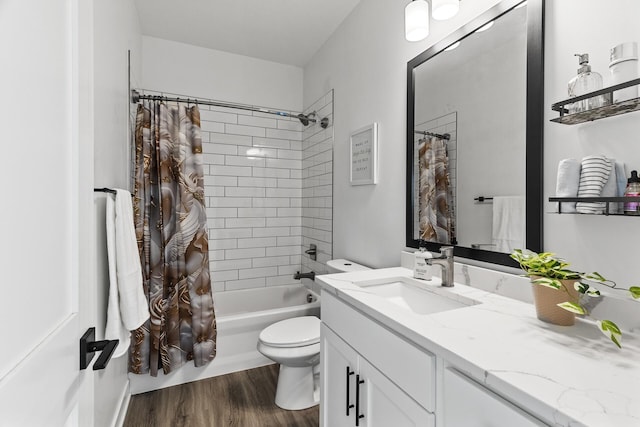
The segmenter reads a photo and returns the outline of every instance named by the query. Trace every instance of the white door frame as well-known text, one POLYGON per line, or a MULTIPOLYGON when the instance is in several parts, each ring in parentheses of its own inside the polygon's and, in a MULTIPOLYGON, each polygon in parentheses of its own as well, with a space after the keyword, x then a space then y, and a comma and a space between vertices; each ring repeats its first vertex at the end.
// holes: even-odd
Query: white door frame
POLYGON ((13 227, 5 236, 3 289, 11 289, 8 314, 0 314, 0 335, 19 338, 20 328, 29 325, 26 338, 3 343, 3 351, 16 351, 4 359, 8 364, 0 368, 0 424, 15 426, 94 426, 93 370, 79 370, 79 338, 87 327, 95 324, 95 257, 91 240, 94 234, 93 195, 93 0, 1 0, 0 8, 0 49, 10 56, 0 71, 0 87, 7 105, 0 107, 0 115, 16 118, 3 144, 11 145, 4 163, 5 185, 14 187, 5 192, 1 218, 7 227, 13 227), (57 307, 51 318, 35 307, 48 305, 57 307), (56 266, 45 268, 47 258, 60 260, 56 266), (46 221, 48 215, 60 219, 57 227, 46 221), (40 292, 44 289, 52 296, 43 301, 40 292), (55 129, 46 128, 55 122, 55 129))

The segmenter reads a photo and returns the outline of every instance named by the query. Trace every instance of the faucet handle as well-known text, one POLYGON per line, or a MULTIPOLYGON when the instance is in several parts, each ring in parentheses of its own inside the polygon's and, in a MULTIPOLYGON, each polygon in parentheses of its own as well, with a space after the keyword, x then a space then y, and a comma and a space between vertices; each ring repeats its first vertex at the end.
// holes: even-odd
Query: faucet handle
POLYGON ((440 246, 440 251, 441 255, 448 258, 449 257, 453 257, 454 253, 454 247, 452 246, 442 246, 441 248, 440 246))

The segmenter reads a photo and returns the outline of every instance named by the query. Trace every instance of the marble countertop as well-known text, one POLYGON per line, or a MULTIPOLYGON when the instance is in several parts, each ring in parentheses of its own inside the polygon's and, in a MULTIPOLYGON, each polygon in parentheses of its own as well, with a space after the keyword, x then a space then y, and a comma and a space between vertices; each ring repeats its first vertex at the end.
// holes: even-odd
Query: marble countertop
MULTIPOLYGON (((533 304, 488 291, 486 285, 481 289, 457 283, 459 278, 469 283, 468 272, 462 275, 458 264, 454 288, 442 288, 437 277, 423 286, 476 300, 479 304, 428 315, 417 315, 390 302, 353 282, 396 277, 412 277, 412 270, 401 267, 316 276, 324 289, 357 309, 389 327, 416 344, 443 358, 495 392, 553 426, 640 427, 640 335, 623 330, 623 348, 619 349, 588 320, 578 319, 573 327, 554 326, 537 320, 533 304)), ((509 275, 504 275, 493 285, 497 291, 509 275)), ((530 291, 526 284, 514 288, 530 291)), ((487 278, 478 277, 479 282, 487 278)))

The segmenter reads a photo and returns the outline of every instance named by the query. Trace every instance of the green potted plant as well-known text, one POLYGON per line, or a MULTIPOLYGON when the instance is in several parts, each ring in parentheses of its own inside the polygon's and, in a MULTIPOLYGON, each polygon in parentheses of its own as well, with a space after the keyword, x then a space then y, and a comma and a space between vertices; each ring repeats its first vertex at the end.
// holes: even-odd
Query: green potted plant
MULTIPOLYGON (((589 284, 589 282, 601 284, 610 287, 615 287, 615 283, 606 279, 597 272, 585 273, 569 269, 569 263, 548 252, 538 253, 526 250, 517 249, 511 253, 510 257, 518 262, 525 274, 531 278, 537 315, 538 319, 551 323, 566 326, 574 325, 576 314, 587 315, 587 311, 580 302, 581 296, 598 297, 601 293, 589 284)), ((620 347, 621 331, 615 323, 609 320, 597 320, 600 331, 610 338, 613 343, 620 347)), ((629 289, 634 298, 640 298, 640 288, 634 287, 629 289)))

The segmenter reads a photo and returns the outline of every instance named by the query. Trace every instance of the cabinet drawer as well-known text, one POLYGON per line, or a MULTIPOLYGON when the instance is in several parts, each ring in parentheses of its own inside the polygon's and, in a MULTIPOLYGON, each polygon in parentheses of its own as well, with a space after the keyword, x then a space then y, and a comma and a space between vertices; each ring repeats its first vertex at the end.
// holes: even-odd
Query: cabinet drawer
POLYGON ((448 427, 467 427, 473 425, 477 426, 484 425, 495 427, 542 427, 546 425, 534 418, 517 407, 476 382, 468 378, 451 367, 445 369, 444 374, 443 412, 444 424, 448 427))
POLYGON ((329 293, 323 292, 321 309, 322 313, 321 317, 323 322, 401 389, 427 410, 431 412, 435 411, 435 357, 431 354, 406 341, 368 317, 338 299, 329 293))

